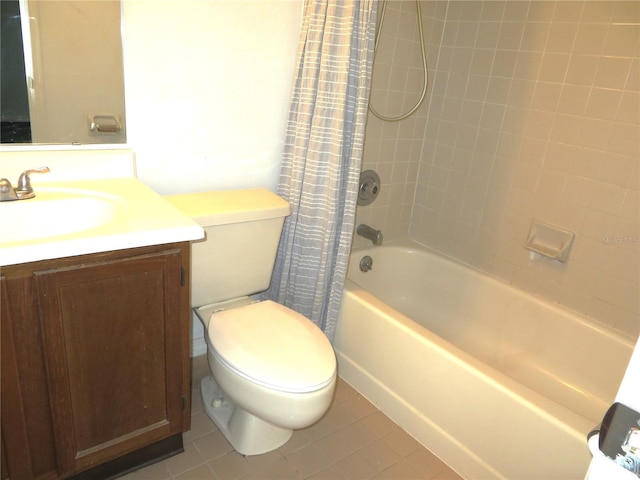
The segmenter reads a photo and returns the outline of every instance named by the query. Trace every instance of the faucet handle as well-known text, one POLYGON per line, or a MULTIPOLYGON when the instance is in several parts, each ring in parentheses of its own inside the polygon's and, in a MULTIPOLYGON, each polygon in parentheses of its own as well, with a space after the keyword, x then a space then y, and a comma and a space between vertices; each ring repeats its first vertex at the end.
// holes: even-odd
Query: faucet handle
POLYGON ((50 171, 49 167, 44 166, 33 169, 27 170, 20 174, 16 188, 17 193, 28 194, 34 191, 33 190, 30 183, 30 179, 29 175, 33 173, 46 173, 50 171))
POLYGON ((18 198, 10 182, 7 178, 0 178, 0 201, 18 200, 18 198))

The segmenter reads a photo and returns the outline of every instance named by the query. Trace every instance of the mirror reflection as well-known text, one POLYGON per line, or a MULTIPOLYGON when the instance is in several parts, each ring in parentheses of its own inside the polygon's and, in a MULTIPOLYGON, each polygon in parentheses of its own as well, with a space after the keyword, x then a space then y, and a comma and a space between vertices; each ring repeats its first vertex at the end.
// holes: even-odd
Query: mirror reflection
POLYGON ((126 143, 125 125, 124 83, 121 32, 121 8, 119 0, 1 0, 0 5, 1 23, 1 65, 0 70, 1 88, 0 97, 1 143, 70 144, 126 143))

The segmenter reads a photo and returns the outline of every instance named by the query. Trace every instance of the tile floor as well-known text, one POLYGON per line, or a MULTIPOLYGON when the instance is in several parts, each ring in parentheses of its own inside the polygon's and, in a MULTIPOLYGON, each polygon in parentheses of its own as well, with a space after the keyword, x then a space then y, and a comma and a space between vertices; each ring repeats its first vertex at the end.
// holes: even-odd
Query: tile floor
POLYGON ((291 440, 278 450, 263 455, 246 457, 236 453, 204 411, 199 389, 200 378, 208 373, 205 356, 193 360, 192 429, 184 434, 184 452, 173 457, 122 477, 126 480, 206 480, 226 479, 269 480, 324 479, 328 480, 385 479, 405 479, 462 480, 459 476, 390 420, 347 383, 339 379, 333 404, 324 418, 309 428, 295 432, 291 440))

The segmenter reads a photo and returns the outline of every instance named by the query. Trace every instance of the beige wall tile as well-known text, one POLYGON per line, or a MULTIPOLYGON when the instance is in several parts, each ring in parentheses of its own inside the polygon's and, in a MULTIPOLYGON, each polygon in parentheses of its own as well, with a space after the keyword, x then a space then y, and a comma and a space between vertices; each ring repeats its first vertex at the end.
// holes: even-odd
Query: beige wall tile
MULTIPOLYGON (((429 57, 429 97, 413 119, 390 125, 368 117, 365 164, 380 169, 384 194, 372 206, 359 208, 358 217, 380 227, 388 240, 407 236, 475 265, 522 288, 611 325, 630 335, 638 335, 640 322, 631 293, 638 294, 638 278, 628 270, 637 271, 639 209, 638 190, 640 171, 640 34, 638 2, 586 1, 511 2, 491 1, 422 2, 429 57), (533 217, 573 229, 578 237, 568 265, 546 268, 531 262, 521 246, 533 217), (616 292, 597 288, 615 277, 616 292), (584 282, 578 282, 578 271, 589 273, 584 282), (620 252, 632 256, 621 262, 620 252)), ((415 77, 417 41, 412 1, 389 2, 397 9, 404 52, 395 58, 391 48, 379 62, 388 65, 388 71, 404 67, 405 84, 411 87, 407 95, 382 95, 385 101, 406 107, 419 82, 415 77), (399 59, 410 64, 400 67, 392 63, 399 59)))

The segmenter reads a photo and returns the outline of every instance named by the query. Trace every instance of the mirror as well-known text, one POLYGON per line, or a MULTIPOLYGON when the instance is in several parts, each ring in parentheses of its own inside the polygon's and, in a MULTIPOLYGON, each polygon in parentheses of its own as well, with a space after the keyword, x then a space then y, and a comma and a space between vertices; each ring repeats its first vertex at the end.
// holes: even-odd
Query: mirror
POLYGON ((121 32, 121 6, 119 0, 1 0, 0 5, 1 22, 0 112, 1 128, 0 143, 67 144, 126 143, 123 63, 121 32))

